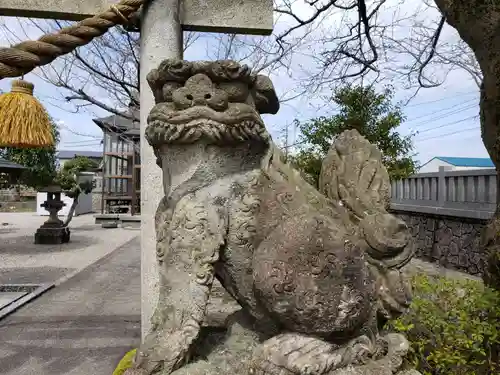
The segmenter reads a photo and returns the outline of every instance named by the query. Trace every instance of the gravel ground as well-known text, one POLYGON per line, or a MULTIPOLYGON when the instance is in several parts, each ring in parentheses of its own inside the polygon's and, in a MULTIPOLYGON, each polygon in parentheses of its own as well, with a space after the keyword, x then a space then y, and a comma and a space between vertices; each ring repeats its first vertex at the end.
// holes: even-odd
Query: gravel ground
MULTIPOLYGON (((95 219, 92 214, 75 217, 70 225, 71 239, 69 243, 60 245, 34 245, 34 234, 36 230, 47 218, 31 213, 0 213, 0 284, 15 284, 53 282, 61 278, 83 269, 139 235, 139 231, 131 229, 104 229, 99 225, 94 224, 95 219)), ((140 253, 140 245, 136 250, 140 253)))

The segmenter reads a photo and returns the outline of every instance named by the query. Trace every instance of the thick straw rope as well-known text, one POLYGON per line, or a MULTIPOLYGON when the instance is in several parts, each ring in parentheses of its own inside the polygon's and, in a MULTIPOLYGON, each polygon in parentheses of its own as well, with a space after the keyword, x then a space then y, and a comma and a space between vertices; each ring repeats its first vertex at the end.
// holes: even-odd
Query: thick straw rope
POLYGON ((64 28, 55 33, 47 34, 35 41, 29 41, 23 42, 8 48, 0 48, 0 79, 8 77, 16 77, 21 76, 31 71, 37 67, 45 65, 50 63, 58 57, 71 52, 77 48, 89 43, 94 38, 103 35, 111 28, 119 24, 126 25, 131 17, 143 4, 147 0, 121 0, 119 3, 112 6, 106 11, 93 17, 84 20, 70 27, 64 28))

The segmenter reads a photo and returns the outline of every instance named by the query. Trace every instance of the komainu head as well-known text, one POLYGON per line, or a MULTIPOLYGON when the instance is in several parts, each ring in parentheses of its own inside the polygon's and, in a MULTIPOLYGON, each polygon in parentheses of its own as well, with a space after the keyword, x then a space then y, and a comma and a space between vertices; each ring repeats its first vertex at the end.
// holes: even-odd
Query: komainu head
POLYGON ((190 61, 168 59, 162 62, 159 67, 148 74, 147 79, 155 97, 156 105, 149 115, 146 136, 152 147, 164 144, 191 144, 197 142, 205 142, 211 144, 228 144, 252 141, 256 142, 269 141, 269 136, 260 115, 266 113, 276 114, 280 105, 269 77, 252 74, 248 66, 229 60, 188 62, 190 61))

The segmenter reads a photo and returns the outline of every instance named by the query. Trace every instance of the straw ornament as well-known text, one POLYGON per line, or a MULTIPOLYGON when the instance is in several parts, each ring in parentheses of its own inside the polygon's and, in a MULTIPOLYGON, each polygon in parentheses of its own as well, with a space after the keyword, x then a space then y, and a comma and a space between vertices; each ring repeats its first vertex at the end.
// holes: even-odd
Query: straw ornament
MULTIPOLYGON (((122 0, 118 3, 113 5, 107 10, 95 16, 86 19, 71 26, 63 28, 57 32, 44 35, 36 41, 26 41, 10 47, 0 47, 0 78, 23 76, 37 67, 51 63, 58 57, 71 52, 77 48, 87 44, 94 38, 103 35, 111 28, 119 24, 133 28, 137 13, 146 0, 122 0)), ((12 82, 11 92, 0 95, 0 146, 23 147, 44 147, 54 145, 54 140, 50 117, 42 105, 33 95, 34 85, 24 80, 17 80, 12 82)))
POLYGON ((47 112, 43 106, 33 95, 34 85, 24 80, 13 80, 11 92, 0 95, 0 146, 19 147, 45 147, 54 145, 51 120, 47 112))

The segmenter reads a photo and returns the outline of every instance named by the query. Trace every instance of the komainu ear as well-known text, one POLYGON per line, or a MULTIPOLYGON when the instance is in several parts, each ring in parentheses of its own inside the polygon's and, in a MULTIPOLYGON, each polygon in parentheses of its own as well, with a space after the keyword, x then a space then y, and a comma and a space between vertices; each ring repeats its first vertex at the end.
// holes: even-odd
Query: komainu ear
POLYGON ((253 84, 253 94, 256 108, 259 113, 263 114, 267 113, 272 114, 276 114, 279 109, 279 101, 276 95, 272 81, 266 76, 262 75, 256 75, 253 84))
POLYGON ((178 85, 182 85, 192 74, 193 64, 188 61, 176 59, 165 59, 159 64, 158 68, 152 70, 148 73, 146 78, 155 98, 156 105, 157 104, 165 101, 164 89, 164 85, 168 83, 178 85))

